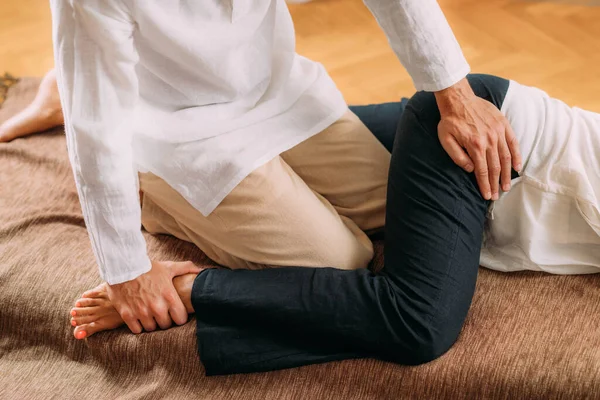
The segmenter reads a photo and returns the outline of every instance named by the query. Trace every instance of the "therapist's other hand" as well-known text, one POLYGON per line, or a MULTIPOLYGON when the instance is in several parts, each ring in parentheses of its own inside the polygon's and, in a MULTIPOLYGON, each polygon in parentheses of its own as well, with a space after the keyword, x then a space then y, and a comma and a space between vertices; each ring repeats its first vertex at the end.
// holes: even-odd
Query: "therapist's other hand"
POLYGON ((143 328, 146 331, 155 331, 158 327, 165 329, 171 326, 172 322, 181 325, 187 321, 188 313, 173 284, 173 277, 188 274, 197 274, 203 269, 190 262, 153 261, 151 270, 130 281, 108 286, 108 296, 114 307, 133 333, 141 333, 143 328))
POLYGON ((480 192, 485 200, 497 200, 499 196, 499 182, 504 192, 510 190, 511 180, 511 168, 520 171, 522 162, 518 141, 508 121, 500 111, 491 103, 475 95, 466 78, 454 85, 441 91, 435 92, 435 96, 440 112, 441 120, 438 126, 438 136, 443 147, 455 163, 468 172, 475 172, 480 192))

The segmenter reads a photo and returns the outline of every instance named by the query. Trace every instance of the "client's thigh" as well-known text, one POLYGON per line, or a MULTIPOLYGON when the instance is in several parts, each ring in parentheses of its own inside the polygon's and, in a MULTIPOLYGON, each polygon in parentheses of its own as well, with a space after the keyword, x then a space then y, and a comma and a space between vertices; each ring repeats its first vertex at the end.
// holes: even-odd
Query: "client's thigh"
MULTIPOLYGON (((440 144, 437 131, 440 115, 433 93, 419 92, 413 96, 407 105, 398 128, 391 161, 386 220, 385 267, 382 273, 399 288, 402 295, 398 296, 399 308, 417 322, 423 320, 421 328, 434 338, 438 349, 447 349, 457 337, 467 313, 475 287, 484 228, 489 202, 484 200, 479 191, 474 174, 468 174, 455 164, 440 144)), ((470 75, 468 79, 476 95, 501 108, 509 85, 508 80, 486 75, 470 75)), ((407 335, 404 342, 411 343, 407 335)))
POLYGON ((140 181, 144 196, 142 215, 144 227, 152 233, 166 233, 194 243, 214 261, 227 267, 252 269, 275 266, 300 265, 310 267, 332 267, 342 269, 366 268, 373 254, 372 243, 353 221, 345 217, 341 217, 327 200, 310 189, 279 156, 254 171, 237 186, 209 216, 204 216, 163 180, 153 174, 141 174, 140 181))

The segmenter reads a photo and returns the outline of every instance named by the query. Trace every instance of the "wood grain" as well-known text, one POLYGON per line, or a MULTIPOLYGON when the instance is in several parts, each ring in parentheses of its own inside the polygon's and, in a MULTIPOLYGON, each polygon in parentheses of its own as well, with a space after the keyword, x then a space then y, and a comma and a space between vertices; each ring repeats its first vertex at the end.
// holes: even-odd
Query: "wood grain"
MULTIPOLYGON (((571 4, 567 1, 497 0, 440 0, 441 5, 474 71, 496 74, 541 88, 570 104, 600 112, 600 7, 571 4)), ((411 94, 414 90, 410 79, 389 47, 384 35, 361 0, 315 0, 305 4, 290 5, 297 31, 297 49, 299 53, 324 64, 350 103, 362 103, 392 101, 411 94)), ((2 0, 3 7, 0 16, 0 72, 8 71, 16 75, 40 76, 53 65, 52 56, 50 13, 47 0, 2 0)))

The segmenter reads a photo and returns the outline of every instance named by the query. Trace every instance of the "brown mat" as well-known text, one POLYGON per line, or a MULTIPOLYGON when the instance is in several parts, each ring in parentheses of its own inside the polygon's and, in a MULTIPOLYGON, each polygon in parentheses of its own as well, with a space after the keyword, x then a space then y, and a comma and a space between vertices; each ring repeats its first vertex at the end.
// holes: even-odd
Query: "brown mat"
MULTIPOLYGON (((600 398, 600 276, 552 276, 534 273, 500 274, 482 269, 472 309, 458 343, 441 359, 420 367, 405 367, 372 360, 353 360, 269 373, 206 378, 197 354, 194 322, 170 330, 135 336, 123 329, 97 335, 85 341, 74 341, 67 311, 79 294, 100 282, 85 229, 67 157, 64 135, 58 130, 0 145, 0 399, 92 398, 147 399, 164 398, 227 399, 330 399, 419 398, 423 399, 488 398, 600 398)), ((201 264, 209 262, 194 246, 166 236, 146 236, 152 258, 190 260, 201 264)), ((9 90, 7 100, 0 110, 0 123, 23 107, 34 96, 39 80, 23 79, 9 90)))

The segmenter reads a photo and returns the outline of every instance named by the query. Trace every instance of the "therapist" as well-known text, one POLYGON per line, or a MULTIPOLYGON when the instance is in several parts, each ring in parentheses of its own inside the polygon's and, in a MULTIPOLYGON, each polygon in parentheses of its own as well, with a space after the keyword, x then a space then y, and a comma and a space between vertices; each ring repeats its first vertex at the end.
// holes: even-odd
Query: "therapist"
MULTIPOLYGON (((109 284, 108 297, 134 334, 185 322, 188 314, 172 283, 173 276, 200 272, 194 265, 150 260, 140 228, 140 220, 150 232, 171 234, 195 243, 214 260, 233 269, 293 265, 347 269, 366 268, 373 248, 363 232, 383 228, 389 156, 348 108, 336 86, 321 65, 296 54, 293 23, 284 0, 180 1, 158 2, 85 0, 51 0, 57 79, 69 151, 85 220, 102 278, 109 284), (290 201, 271 197, 285 181, 302 190, 290 201), (321 228, 316 215, 328 216, 332 223, 321 228), (138 172, 144 197, 142 212, 138 192, 138 172), (317 233, 324 231, 335 241, 325 243, 317 233), (307 214, 298 225, 288 216, 307 214)), ((466 78, 470 68, 436 0, 365 0, 418 90, 433 92, 441 115, 438 131, 442 146, 456 164, 475 175, 483 199, 492 200, 510 189, 511 169, 521 170, 521 158, 515 136, 505 118, 493 104, 475 95, 466 78)), ((0 142, 25 134, 18 122, 0 129, 0 142)), ((26 116, 24 126, 33 126, 45 116, 61 114, 47 111, 26 116)))

